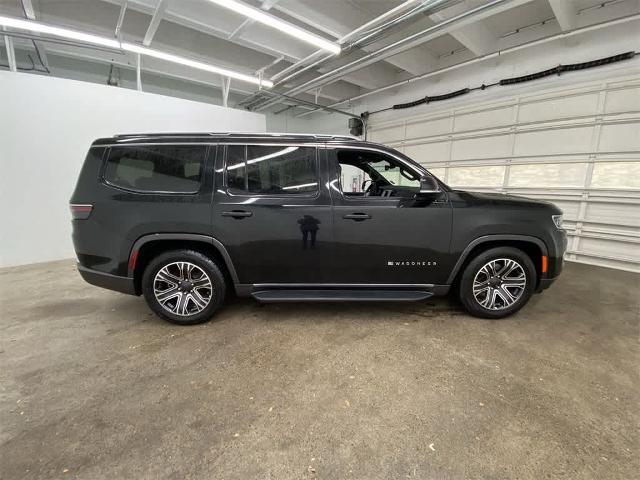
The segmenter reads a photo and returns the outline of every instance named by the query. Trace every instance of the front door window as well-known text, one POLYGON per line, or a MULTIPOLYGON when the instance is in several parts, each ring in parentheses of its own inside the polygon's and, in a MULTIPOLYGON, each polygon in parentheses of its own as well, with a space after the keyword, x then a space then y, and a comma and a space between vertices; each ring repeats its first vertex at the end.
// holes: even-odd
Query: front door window
POLYGON ((365 150, 346 149, 336 151, 340 172, 341 189, 345 196, 354 197, 396 197, 413 196, 418 191, 420 184, 419 175, 406 167, 403 163, 387 155, 377 152, 365 150))

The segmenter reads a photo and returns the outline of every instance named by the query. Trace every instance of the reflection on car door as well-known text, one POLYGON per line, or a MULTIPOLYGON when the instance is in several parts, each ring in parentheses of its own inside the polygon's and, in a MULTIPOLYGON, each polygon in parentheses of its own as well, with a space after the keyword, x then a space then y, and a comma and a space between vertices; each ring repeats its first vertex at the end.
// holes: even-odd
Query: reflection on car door
POLYGON ((255 284, 321 283, 325 281, 326 265, 331 261, 332 233, 331 201, 325 173, 321 172, 318 164, 317 147, 313 145, 278 144, 274 145, 247 144, 239 145, 227 144, 220 152, 216 161, 216 188, 212 211, 212 234, 227 247, 241 284, 255 284))

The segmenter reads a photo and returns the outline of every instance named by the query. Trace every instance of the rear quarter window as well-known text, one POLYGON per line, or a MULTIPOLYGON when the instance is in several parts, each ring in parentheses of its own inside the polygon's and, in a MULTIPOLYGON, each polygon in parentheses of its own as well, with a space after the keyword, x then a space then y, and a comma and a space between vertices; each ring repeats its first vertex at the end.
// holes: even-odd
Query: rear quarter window
POLYGON ((196 193, 200 188, 203 169, 203 163, 207 147, 203 145, 160 145, 156 146, 124 146, 112 147, 109 152, 104 171, 103 178, 106 183, 121 188, 134 191, 144 192, 196 193))

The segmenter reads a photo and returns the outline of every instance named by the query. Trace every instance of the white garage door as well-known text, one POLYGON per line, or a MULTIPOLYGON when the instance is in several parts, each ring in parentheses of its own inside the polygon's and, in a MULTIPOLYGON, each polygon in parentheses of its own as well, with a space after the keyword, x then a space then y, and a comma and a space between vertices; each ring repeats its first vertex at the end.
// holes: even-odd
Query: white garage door
POLYGON ((368 140, 393 146, 422 164, 452 187, 478 191, 496 191, 549 200, 564 210, 569 239, 567 259, 640 272, 640 75, 561 89, 538 90, 535 95, 527 95, 430 114, 377 123, 374 116, 368 128, 368 140))

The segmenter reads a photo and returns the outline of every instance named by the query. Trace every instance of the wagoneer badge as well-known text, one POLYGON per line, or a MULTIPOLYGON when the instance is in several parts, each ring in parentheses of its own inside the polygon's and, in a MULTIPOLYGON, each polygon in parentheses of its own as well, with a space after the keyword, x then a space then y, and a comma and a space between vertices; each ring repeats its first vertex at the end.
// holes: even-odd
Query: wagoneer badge
POLYGON ((433 261, 387 261, 387 265, 390 266, 437 266, 437 262, 433 261))

